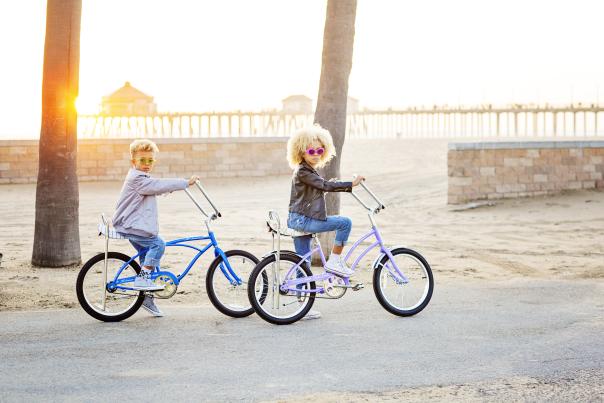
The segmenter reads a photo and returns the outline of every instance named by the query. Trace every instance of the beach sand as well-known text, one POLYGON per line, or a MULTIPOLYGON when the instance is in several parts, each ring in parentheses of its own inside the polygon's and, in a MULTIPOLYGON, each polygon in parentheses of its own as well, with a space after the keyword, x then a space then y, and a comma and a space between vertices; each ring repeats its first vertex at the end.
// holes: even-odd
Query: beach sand
MULTIPOLYGON (((407 246, 421 252, 431 265, 437 282, 476 281, 516 281, 520 279, 603 279, 604 272, 604 191, 580 191, 553 196, 499 201, 494 205, 475 208, 447 205, 447 140, 435 139, 348 140, 343 151, 342 178, 346 179, 357 173, 367 177, 367 183, 388 207, 376 217, 386 244, 407 246)), ((75 281, 80 266, 65 268, 35 268, 30 265, 34 228, 35 185, 0 185, 0 252, 3 256, 0 266, 0 311, 79 307, 75 293, 75 281)), ((290 176, 204 180, 205 186, 224 216, 212 225, 222 249, 246 249, 260 257, 271 249, 271 238, 264 228, 268 209, 277 209, 285 222, 290 189, 290 176)), ((122 182, 80 183, 80 237, 83 262, 103 250, 103 239, 97 236, 97 224, 102 211, 111 216, 122 182)), ((166 240, 206 233, 202 217, 183 191, 159 197, 161 234, 166 240)), ((161 304, 209 304, 205 290, 205 269, 212 259, 205 255, 181 285, 176 296, 161 304)), ((342 213, 353 218, 352 241, 370 229, 366 213, 350 195, 342 194, 342 213)), ((190 255, 168 249, 163 262, 178 274, 190 255)), ((363 259, 358 279, 368 284, 371 280, 369 267, 375 254, 363 259)), ((131 253, 132 249, 127 242, 111 240, 110 249, 131 253)), ((292 240, 285 240, 283 247, 293 249, 292 240)))

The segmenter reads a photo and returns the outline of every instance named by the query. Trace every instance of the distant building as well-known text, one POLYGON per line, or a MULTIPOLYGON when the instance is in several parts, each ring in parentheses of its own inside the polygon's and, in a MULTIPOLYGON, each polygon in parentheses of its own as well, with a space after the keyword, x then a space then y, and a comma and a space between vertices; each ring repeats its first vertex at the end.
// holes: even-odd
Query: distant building
POLYGON ((155 114, 157 110, 156 105, 153 101, 153 97, 147 95, 135 88, 127 81, 124 86, 109 95, 102 98, 101 112, 103 115, 118 116, 142 116, 155 114))
POLYGON ((313 114, 313 103, 312 99, 304 95, 292 95, 282 100, 282 111, 286 113, 299 114, 313 114))

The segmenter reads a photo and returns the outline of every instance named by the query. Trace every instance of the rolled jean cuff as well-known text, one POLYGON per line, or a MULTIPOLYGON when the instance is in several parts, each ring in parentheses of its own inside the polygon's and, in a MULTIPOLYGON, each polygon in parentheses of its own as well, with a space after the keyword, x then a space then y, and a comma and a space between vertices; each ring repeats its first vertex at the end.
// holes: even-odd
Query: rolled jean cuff
POLYGON ((347 242, 345 241, 340 241, 336 239, 334 242, 334 245, 339 246, 345 246, 347 242))
POLYGON ((160 259, 158 259, 150 257, 145 257, 145 259, 143 265, 144 266, 146 266, 159 267, 160 263, 160 259))

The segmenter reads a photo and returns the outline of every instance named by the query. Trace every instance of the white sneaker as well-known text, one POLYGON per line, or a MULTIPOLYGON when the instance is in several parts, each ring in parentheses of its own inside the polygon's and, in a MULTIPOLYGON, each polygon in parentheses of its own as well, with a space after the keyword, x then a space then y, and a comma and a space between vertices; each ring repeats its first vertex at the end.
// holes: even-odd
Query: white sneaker
POLYGON ((347 265, 342 257, 341 256, 338 260, 343 269, 344 269, 350 272, 351 274, 354 273, 347 265))
POLYGON ((164 289, 164 285, 160 285, 156 284, 149 278, 143 275, 137 275, 131 287, 131 288, 135 290, 146 291, 156 291, 164 289))
POLYGON ((154 297, 150 295, 146 295, 144 300, 142 306, 145 309, 154 316, 157 317, 161 317, 163 316, 163 312, 155 305, 154 301, 154 297))
POLYGON ((326 262, 325 267, 326 271, 337 275, 343 277, 350 277, 354 272, 350 269, 339 259, 330 259, 326 262))
POLYGON ((314 310, 310 310, 301 320, 309 320, 318 319, 322 317, 322 314, 318 311, 314 310))

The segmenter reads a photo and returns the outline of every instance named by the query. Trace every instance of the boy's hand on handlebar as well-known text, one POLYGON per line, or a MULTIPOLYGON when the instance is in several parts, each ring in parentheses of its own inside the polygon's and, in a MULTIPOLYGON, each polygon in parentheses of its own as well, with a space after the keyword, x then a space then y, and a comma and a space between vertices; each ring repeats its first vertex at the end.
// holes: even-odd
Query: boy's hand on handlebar
POLYGON ((190 177, 188 181, 188 186, 191 186, 195 184, 195 182, 199 180, 199 176, 194 175, 190 177))
POLYGON ((359 175, 355 177, 352 182, 352 187, 357 186, 363 181, 367 178, 364 177, 359 175))

